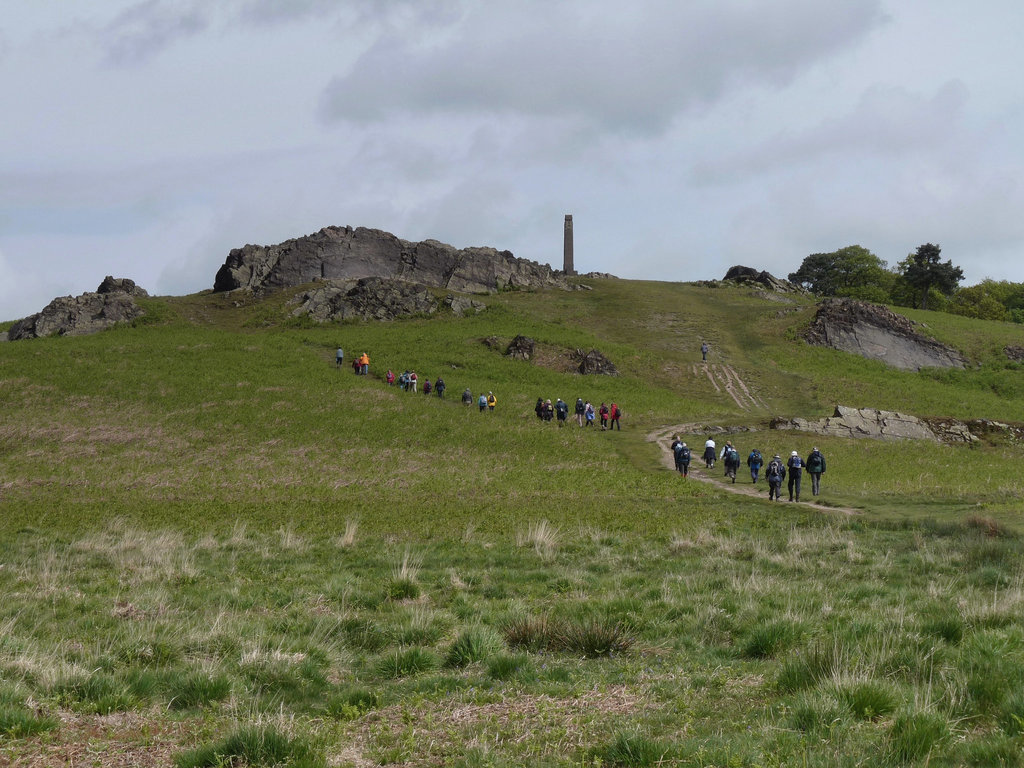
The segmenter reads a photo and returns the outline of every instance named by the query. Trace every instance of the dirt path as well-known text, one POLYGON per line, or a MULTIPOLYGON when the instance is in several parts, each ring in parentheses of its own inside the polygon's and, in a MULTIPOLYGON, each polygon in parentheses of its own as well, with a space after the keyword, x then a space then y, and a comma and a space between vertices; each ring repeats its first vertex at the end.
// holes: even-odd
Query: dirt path
POLYGON ((726 392, 741 409, 746 410, 753 408, 767 409, 767 405, 751 391, 736 371, 731 365, 702 362, 692 364, 691 370, 695 377, 706 376, 717 392, 726 392))
MULTIPOLYGON (((688 479, 709 483, 721 489, 729 492, 762 499, 765 503, 769 503, 767 495, 768 487, 766 481, 762 479, 756 485, 750 482, 749 473, 744 465, 735 483, 727 482, 720 463, 712 470, 707 470, 699 457, 703 450, 703 445, 691 447, 693 458, 689 467, 688 479)), ((661 428, 648 434, 647 441, 656 443, 660 449, 663 466, 675 471, 674 458, 670 447, 673 435, 688 433, 690 425, 675 425, 661 428)), ((839 513, 849 515, 861 514, 861 510, 847 507, 827 505, 812 501, 800 501, 801 506, 808 507, 824 512, 839 513)), ((810 491, 810 479, 806 478, 804 489, 809 495, 810 491)))

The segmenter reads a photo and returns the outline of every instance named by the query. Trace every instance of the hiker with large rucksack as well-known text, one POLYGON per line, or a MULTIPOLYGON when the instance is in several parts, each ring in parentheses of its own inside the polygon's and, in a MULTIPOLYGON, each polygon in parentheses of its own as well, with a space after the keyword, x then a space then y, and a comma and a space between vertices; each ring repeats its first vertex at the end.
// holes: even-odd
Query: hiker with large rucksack
POLYGON ((819 493, 821 475, 825 472, 826 466, 825 458, 818 448, 814 447, 812 451, 808 456, 805 462, 806 468, 812 479, 812 495, 817 496, 819 493))
POLYGON ((780 455, 776 454, 766 467, 765 476, 769 486, 769 500, 780 500, 782 482, 785 478, 786 474, 786 466, 782 463, 780 455))
POLYGON ((748 456, 746 462, 751 474, 752 482, 756 484, 758 482, 760 470, 763 465, 763 458, 759 450, 754 448, 748 456))
POLYGON ((676 470, 682 474, 684 478, 688 476, 688 469, 691 459, 691 452, 686 443, 681 441, 676 435, 672 444, 672 449, 675 462, 676 470))
POLYGON ((725 469, 725 476, 731 478, 733 483, 735 483, 737 471, 740 465, 740 457, 738 452, 731 442, 727 441, 721 452, 721 458, 723 461, 725 469))
POLYGON ((789 470, 789 479, 788 483, 789 501, 799 501, 801 486, 801 482, 803 467, 803 461, 796 451, 792 451, 791 455, 787 463, 789 470))

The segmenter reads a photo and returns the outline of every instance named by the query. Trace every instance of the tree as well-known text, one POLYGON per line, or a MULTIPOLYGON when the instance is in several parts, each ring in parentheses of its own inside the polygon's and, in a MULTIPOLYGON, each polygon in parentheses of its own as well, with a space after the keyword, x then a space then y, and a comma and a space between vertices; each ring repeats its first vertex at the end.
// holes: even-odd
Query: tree
POLYGON ((961 268, 953 265, 951 261, 940 262, 941 247, 927 242, 918 247, 915 253, 909 254, 898 266, 899 272, 908 285, 916 290, 920 299, 920 309, 927 309, 929 291, 933 288, 947 296, 954 292, 964 276, 961 268))
POLYGON ((801 285, 816 293, 829 296, 847 296, 875 301, 887 301, 889 289, 894 279, 893 274, 887 270, 886 263, 866 249, 858 245, 851 245, 833 252, 812 254, 805 258, 797 271, 787 275, 790 281, 801 285))

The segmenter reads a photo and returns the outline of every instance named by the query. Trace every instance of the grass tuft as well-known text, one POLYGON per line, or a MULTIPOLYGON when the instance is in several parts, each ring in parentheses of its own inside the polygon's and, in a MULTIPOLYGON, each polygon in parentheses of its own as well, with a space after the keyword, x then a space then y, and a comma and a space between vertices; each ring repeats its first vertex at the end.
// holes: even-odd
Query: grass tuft
POLYGON ((672 752, 671 746, 637 733, 619 733, 609 744, 604 747, 594 751, 594 756, 603 763, 614 766, 621 766, 625 768, 647 768, 665 763, 672 752))
POLYGON ((321 768, 327 764, 306 739, 291 738, 272 727, 243 728, 216 743, 202 746, 177 756, 174 763, 176 768, 219 768, 236 765, 257 766, 288 766, 292 768, 321 768))
POLYGON ((937 713, 929 711, 901 712, 894 720, 887 734, 889 756, 894 762, 905 763, 921 759, 949 737, 949 728, 946 719, 937 713))

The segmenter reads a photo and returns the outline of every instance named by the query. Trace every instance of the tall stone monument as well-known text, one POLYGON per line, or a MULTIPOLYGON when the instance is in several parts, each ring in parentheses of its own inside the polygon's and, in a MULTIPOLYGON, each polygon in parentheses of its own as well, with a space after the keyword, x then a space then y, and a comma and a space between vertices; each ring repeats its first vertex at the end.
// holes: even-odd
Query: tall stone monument
POLYGON ((574 268, 573 237, 573 226, 572 215, 565 215, 564 230, 564 249, 563 254, 564 258, 563 271, 565 275, 569 276, 577 274, 574 268))

